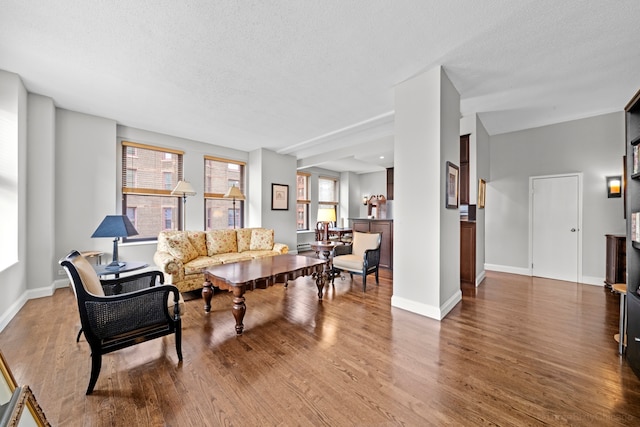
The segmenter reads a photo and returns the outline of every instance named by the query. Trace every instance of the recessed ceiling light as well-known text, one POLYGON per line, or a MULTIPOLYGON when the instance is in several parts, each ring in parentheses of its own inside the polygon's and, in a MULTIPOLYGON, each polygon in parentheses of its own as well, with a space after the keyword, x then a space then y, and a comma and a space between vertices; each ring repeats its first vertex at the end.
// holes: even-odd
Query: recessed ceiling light
POLYGON ((381 156, 378 158, 383 159, 384 159, 384 156, 381 156))

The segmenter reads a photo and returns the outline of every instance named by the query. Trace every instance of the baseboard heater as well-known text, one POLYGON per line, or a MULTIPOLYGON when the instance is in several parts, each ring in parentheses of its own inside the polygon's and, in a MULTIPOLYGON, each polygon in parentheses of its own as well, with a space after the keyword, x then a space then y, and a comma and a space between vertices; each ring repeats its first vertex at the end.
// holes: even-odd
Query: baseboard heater
POLYGON ((300 243, 298 244, 297 245, 297 250, 298 252, 302 251, 306 251, 311 250, 311 248, 310 243, 300 243))

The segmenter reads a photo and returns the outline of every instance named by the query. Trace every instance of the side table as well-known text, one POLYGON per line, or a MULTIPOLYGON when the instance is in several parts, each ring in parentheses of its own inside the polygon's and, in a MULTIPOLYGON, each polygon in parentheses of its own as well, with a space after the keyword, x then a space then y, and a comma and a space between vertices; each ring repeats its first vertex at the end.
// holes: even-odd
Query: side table
POLYGON ((332 261, 332 254, 336 246, 342 245, 342 242, 328 241, 315 241, 310 243, 311 249, 317 252, 322 252, 323 255, 326 261, 322 275, 325 275, 325 279, 327 282, 333 278, 334 271, 332 261))
POLYGON ((148 264, 143 262, 127 262, 119 268, 115 269, 107 268, 108 265, 95 265, 94 268, 98 276, 115 275, 115 278, 119 278, 119 275, 123 273, 130 272, 148 267, 148 264))

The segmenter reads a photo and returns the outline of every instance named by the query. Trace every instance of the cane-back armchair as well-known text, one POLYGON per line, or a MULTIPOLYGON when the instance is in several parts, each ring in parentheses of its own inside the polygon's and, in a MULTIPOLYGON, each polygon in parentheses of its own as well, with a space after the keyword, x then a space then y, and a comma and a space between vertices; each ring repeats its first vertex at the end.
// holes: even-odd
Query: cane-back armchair
POLYGON ((86 394, 92 393, 98 378, 101 367, 102 355, 149 340, 175 333, 175 343, 178 359, 182 362, 181 340, 180 293, 174 285, 163 285, 164 279, 163 272, 151 271, 114 279, 100 280, 91 264, 77 251, 73 251, 59 262, 69 275, 77 301, 82 330, 91 350, 91 375, 86 394))
POLYGON ((353 232, 352 244, 342 245, 338 245, 334 248, 332 284, 338 272, 344 271, 348 271, 352 280, 353 274, 362 275, 363 291, 366 291, 366 282, 368 274, 375 273, 376 285, 380 282, 378 273, 380 258, 381 233, 353 232))

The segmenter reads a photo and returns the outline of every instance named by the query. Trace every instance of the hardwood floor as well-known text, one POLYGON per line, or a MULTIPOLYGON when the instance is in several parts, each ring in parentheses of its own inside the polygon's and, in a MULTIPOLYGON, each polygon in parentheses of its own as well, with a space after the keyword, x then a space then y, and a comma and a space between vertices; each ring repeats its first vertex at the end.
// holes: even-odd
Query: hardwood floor
POLYGON ((188 301, 183 326, 183 363, 177 363, 173 337, 166 337, 103 356, 103 367, 93 395, 85 396, 90 370, 89 348, 84 339, 74 342, 80 324, 73 295, 69 289, 59 289, 54 296, 29 301, 0 335, 0 347, 19 383, 30 385, 52 425, 67 426, 325 425, 329 426, 522 425, 640 425, 640 382, 617 352, 613 336, 618 328, 619 297, 600 287, 490 272, 479 288, 465 290, 462 302, 441 322, 389 307, 392 290, 391 272, 384 270, 378 287, 372 279, 363 295, 360 277, 336 281, 335 289, 327 289, 324 302, 317 301, 315 284, 308 278, 299 278, 284 289, 281 285, 248 293, 244 335, 236 338, 229 292, 214 295, 211 314, 205 314, 198 296, 188 301))

